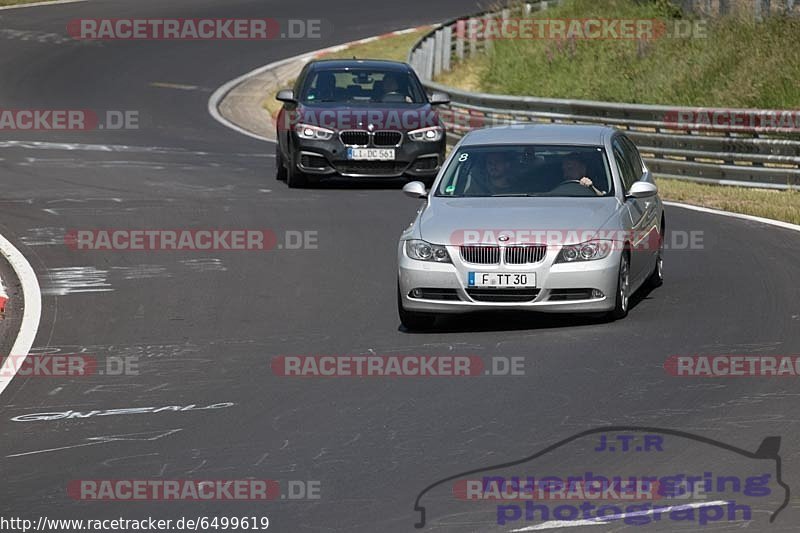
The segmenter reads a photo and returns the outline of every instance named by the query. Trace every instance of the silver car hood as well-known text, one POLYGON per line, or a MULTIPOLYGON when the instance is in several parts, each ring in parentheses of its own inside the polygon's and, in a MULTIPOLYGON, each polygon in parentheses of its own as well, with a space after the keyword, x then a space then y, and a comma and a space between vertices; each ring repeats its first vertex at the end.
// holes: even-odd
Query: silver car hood
POLYGON ((562 244, 575 244, 584 240, 586 234, 603 229, 618 230, 618 213, 624 208, 615 197, 601 198, 584 198, 580 197, 562 198, 547 197, 467 198, 444 199, 434 197, 418 219, 418 229, 422 239, 435 244, 459 244, 464 231, 481 231, 499 235, 500 232, 509 232, 512 236, 518 233, 524 235, 526 231, 536 232, 553 231, 563 232, 562 244))

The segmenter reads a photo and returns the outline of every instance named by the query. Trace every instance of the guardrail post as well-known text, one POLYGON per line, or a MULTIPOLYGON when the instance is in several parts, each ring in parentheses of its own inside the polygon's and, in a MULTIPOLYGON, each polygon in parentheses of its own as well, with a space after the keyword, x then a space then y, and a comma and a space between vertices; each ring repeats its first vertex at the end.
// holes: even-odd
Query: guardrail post
POLYGON ((764 17, 770 15, 771 4, 770 0, 755 0, 754 5, 755 12, 754 14, 756 21, 763 21, 764 17))
POLYGON ((483 38, 484 46, 484 50, 486 51, 490 50, 492 46, 491 39, 486 38, 487 31, 493 19, 491 14, 487 13, 484 18, 483 38))
POLYGON ((469 51, 470 57, 474 57, 477 52, 477 19, 473 18, 470 18, 467 23, 467 27, 469 43, 469 51))
POLYGON ((464 60, 465 30, 466 22, 463 20, 458 20, 456 26, 456 56, 459 61, 464 60))
POLYGON ((442 52, 442 68, 444 72, 449 72, 451 68, 452 46, 452 42, 453 26, 446 26, 444 29, 442 52))
POLYGON ((438 30, 434 35, 433 62, 433 76, 434 78, 440 74, 442 69, 442 64, 441 60, 442 54, 442 30, 438 30))
POLYGON ((424 49, 425 51, 424 62, 425 60, 424 77, 429 80, 432 80, 433 76, 433 66, 434 44, 434 38, 428 38, 425 42, 424 49))

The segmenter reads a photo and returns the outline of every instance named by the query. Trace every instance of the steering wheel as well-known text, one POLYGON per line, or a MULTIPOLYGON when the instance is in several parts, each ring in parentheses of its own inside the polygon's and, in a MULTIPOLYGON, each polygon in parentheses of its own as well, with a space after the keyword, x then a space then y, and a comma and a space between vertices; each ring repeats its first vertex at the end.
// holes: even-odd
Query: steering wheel
MULTIPOLYGON (((579 187, 581 192, 580 196, 584 196, 596 195, 592 188, 586 187, 580 183, 580 180, 564 180, 555 187, 549 191, 549 194, 558 193, 563 188, 569 189, 570 186, 575 187, 579 187)), ((577 194, 577 189, 575 192, 570 194, 574 195, 577 194)))
POLYGON ((405 96, 399 91, 392 91, 384 94, 381 100, 384 102, 405 102, 405 96))

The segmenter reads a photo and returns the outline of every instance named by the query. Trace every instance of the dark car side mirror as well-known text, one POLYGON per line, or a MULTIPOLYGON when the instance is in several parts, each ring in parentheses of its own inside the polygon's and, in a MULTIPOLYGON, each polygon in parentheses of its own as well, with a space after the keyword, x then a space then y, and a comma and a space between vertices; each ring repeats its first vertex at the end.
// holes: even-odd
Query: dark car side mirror
POLYGON ((288 103, 295 103, 297 102, 294 95, 293 90, 289 89, 283 89, 278 92, 276 96, 276 100, 288 103))
POLYGON ((441 92, 435 92, 431 94, 429 101, 431 105, 441 105, 450 103, 451 99, 448 93, 441 92))

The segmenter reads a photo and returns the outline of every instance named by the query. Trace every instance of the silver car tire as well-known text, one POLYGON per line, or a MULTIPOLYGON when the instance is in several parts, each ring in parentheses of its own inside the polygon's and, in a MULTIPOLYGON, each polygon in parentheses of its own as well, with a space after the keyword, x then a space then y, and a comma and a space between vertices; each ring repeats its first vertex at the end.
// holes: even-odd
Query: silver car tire
POLYGON ((611 320, 618 320, 626 317, 628 313, 630 301, 630 261, 627 253, 623 253, 620 262, 618 273, 618 283, 615 298, 615 307, 610 313, 611 320))
POLYGON ((664 225, 662 224, 661 228, 659 248, 656 259, 656 263, 653 271, 648 279, 648 283, 651 288, 660 287, 664 281, 663 270, 664 240, 664 225))

